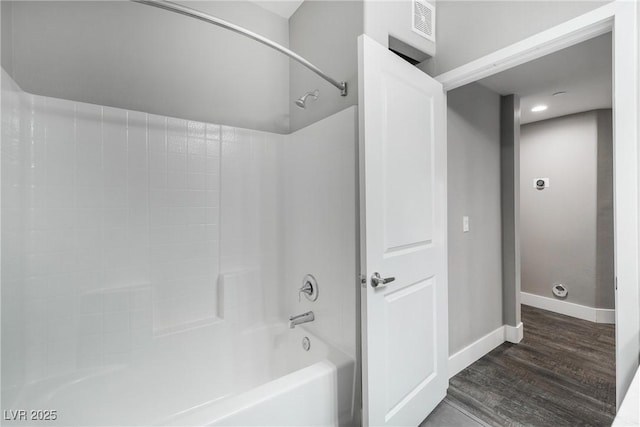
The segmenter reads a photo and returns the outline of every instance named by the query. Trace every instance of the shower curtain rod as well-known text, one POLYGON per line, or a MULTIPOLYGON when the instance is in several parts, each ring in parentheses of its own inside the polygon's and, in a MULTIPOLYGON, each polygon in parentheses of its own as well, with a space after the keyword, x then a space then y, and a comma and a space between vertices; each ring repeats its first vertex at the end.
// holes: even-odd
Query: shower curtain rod
POLYGON ((197 10, 168 1, 164 0, 130 0, 133 2, 139 3, 163 9, 190 17, 213 24, 240 34, 266 45, 286 55, 292 59, 298 62, 324 79, 340 90, 341 96, 347 96, 347 86, 346 82, 339 82, 327 75, 317 67, 301 56, 279 44, 267 38, 237 25, 197 10))

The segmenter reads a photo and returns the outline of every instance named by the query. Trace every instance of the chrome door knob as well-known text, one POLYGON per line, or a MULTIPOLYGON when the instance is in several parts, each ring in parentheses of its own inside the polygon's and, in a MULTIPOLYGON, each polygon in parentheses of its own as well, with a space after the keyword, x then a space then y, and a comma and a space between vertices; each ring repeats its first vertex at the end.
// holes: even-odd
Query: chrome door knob
POLYGON ((374 288, 384 287, 387 284, 394 281, 396 277, 392 277, 382 278, 378 272, 374 272, 371 278, 371 286, 374 288))

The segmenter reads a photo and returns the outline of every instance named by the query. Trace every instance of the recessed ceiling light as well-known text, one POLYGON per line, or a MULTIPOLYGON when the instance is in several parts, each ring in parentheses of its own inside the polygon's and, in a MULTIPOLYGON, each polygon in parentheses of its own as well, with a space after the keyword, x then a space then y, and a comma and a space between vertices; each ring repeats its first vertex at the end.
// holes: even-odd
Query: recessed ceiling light
POLYGON ((552 97, 553 96, 559 96, 564 95, 568 92, 564 91, 560 91, 553 93, 552 97))
POLYGON ((540 112, 546 110, 548 107, 545 105, 539 105, 534 107, 530 110, 533 112, 540 112))

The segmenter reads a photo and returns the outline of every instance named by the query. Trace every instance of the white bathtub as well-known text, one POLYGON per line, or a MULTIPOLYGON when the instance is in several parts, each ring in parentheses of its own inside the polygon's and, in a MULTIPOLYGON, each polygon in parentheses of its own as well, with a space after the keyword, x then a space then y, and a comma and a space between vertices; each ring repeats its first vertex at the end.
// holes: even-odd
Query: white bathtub
POLYGON ((352 419, 355 364, 353 359, 298 327, 294 330, 278 331, 273 335, 275 351, 269 354, 273 380, 243 392, 191 409, 159 423, 178 426, 262 426, 266 425, 285 426, 328 426, 351 425, 352 419), (308 337, 312 346, 306 352, 302 346, 303 337, 308 337))
MULTIPOLYGON (((57 410, 57 420, 53 422, 37 422, 38 425, 92 426, 97 425, 141 426, 153 425, 201 426, 206 425, 229 426, 275 425, 282 426, 328 426, 351 425, 353 417, 353 405, 355 362, 351 357, 326 344, 300 327, 289 329, 283 324, 261 326, 234 335, 219 323, 157 339, 146 354, 138 354, 130 364, 97 371, 78 372, 63 378, 54 378, 30 385, 22 390, 13 405, 3 404, 5 410, 57 410), (302 349, 302 339, 306 336, 311 340, 310 351, 302 349)), ((1 425, 29 425, 22 421, 5 421, 1 425)))

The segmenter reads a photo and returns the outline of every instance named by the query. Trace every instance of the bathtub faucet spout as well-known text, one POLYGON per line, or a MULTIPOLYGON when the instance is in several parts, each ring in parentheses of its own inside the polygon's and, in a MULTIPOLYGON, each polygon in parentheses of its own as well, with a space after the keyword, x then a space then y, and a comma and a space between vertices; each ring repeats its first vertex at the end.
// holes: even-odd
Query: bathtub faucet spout
POLYGON ((315 318, 313 311, 311 311, 298 315, 289 317, 289 327, 292 329, 297 325, 313 321, 315 318))

